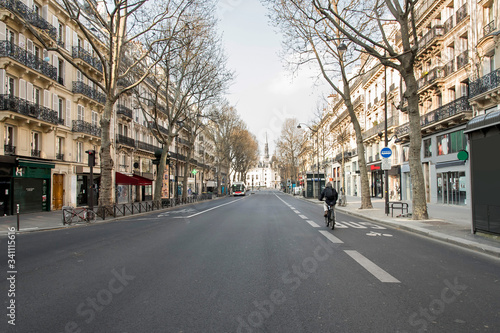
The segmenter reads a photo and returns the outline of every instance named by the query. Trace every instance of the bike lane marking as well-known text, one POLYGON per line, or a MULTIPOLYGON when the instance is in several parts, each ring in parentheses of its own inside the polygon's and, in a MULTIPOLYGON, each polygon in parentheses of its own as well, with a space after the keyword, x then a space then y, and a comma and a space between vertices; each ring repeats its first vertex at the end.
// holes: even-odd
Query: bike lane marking
POLYGON ((204 213, 218 208, 226 205, 231 204, 238 201, 242 200, 245 198, 241 198, 227 203, 216 206, 208 209, 191 215, 186 217, 181 217, 184 218, 191 218, 193 217, 204 213))
POLYGON ((320 228, 320 226, 314 222, 310 220, 305 221, 315 228, 320 228))
POLYGON ((329 240, 333 243, 336 244, 342 244, 345 243, 338 238, 332 235, 329 231, 322 230, 318 231, 329 240))
POLYGON ((353 250, 344 250, 344 252, 357 262, 364 268, 379 280, 384 283, 399 283, 401 282, 381 268, 367 258, 357 251, 353 250))

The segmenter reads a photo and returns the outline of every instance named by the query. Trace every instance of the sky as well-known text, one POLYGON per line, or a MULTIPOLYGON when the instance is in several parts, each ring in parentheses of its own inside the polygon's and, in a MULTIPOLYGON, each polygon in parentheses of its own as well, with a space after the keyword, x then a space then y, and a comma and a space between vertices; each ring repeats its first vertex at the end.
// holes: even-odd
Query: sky
POLYGON ((226 97, 231 105, 235 106, 239 114, 253 134, 255 134, 259 142, 260 154, 263 155, 266 133, 268 138, 270 154, 274 153, 275 143, 279 136, 284 118, 295 118, 300 122, 311 123, 318 104, 330 91, 324 82, 315 78, 318 72, 305 68, 294 75, 287 69, 280 57, 282 51, 281 36, 277 29, 269 25, 268 10, 257 0, 219 0, 218 11, 219 27, 223 40, 223 46, 228 57, 228 68, 235 72, 235 79, 226 97))

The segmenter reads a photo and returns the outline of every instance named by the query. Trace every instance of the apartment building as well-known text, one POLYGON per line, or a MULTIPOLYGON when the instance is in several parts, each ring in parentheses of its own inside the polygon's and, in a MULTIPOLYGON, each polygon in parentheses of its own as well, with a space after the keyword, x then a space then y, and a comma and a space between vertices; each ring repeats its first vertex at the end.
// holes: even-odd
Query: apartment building
MULTIPOLYGON (((12 214, 19 203, 21 212, 30 212, 56 210, 66 206, 85 206, 89 204, 90 191, 94 191, 94 205, 98 202, 100 176, 99 157, 93 170, 94 180, 90 180, 87 150, 99 151, 101 142, 100 120, 106 99, 105 95, 89 78, 99 81, 103 79, 103 69, 90 44, 76 25, 70 20, 63 7, 57 1, 1 0, 0 5, 0 132, 4 139, 4 145, 0 147, 0 214, 12 214), (58 53, 44 49, 39 37, 52 47, 56 46, 79 67, 74 66, 58 53)), ((122 96, 115 106, 115 111, 111 120, 112 155, 115 163, 116 202, 151 200, 156 170, 153 166, 154 152, 160 145, 151 132, 147 119, 131 94, 122 96)), ((167 168, 165 198, 173 192, 174 180, 182 185, 183 180, 172 176, 172 167, 180 176, 185 165, 185 148, 182 134, 169 150, 176 152, 172 159, 177 161, 167 168)), ((97 29, 90 27, 89 31, 99 47, 105 47, 100 41, 105 39, 97 29)), ((145 81, 143 89, 151 89, 151 84, 145 81)), ((191 162, 197 163, 198 151, 191 162)), ((205 164, 199 169, 210 170, 205 164)))

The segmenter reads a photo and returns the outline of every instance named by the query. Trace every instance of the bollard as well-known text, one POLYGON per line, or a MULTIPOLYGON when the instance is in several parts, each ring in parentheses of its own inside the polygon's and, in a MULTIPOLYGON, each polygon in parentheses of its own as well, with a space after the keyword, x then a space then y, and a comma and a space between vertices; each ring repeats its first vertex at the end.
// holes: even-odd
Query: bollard
POLYGON ((20 206, 21 205, 17 204, 17 231, 21 230, 20 229, 20 206))

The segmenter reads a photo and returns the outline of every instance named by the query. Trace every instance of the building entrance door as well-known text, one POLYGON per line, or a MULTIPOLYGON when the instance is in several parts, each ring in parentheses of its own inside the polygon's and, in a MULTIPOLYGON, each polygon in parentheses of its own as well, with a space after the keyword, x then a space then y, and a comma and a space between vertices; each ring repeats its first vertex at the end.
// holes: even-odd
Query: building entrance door
POLYGON ((63 203, 63 192, 64 194, 63 185, 63 177, 65 177, 61 174, 54 174, 53 177, 53 208, 54 210, 58 210, 62 209, 63 203))
POLYGON ((438 192, 438 201, 439 203, 455 205, 466 205, 466 195, 465 172, 446 172, 442 173, 437 173, 437 180, 438 184, 437 188, 438 192))

